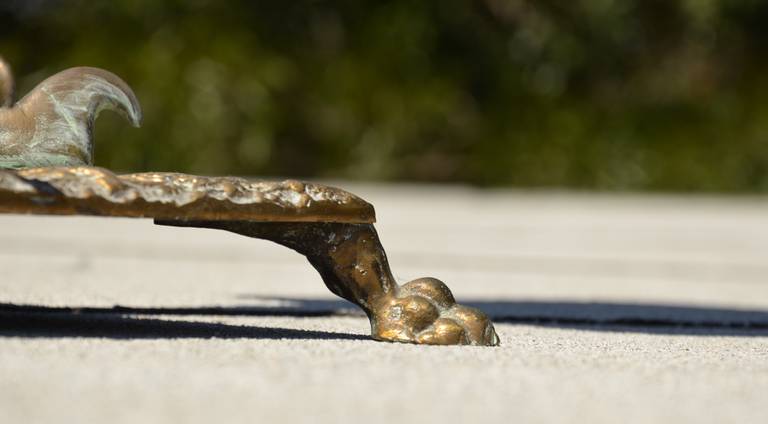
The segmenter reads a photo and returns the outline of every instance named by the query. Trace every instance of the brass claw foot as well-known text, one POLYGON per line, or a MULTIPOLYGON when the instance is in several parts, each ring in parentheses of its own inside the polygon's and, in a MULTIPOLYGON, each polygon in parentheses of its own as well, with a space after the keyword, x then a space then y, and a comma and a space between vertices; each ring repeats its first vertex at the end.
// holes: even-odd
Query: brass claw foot
POLYGON ((274 223, 231 221, 155 221, 162 225, 198 227, 221 229, 252 237, 270 240, 303 254, 316 269, 332 292, 360 306, 370 318, 373 339, 384 341, 439 345, 471 345, 494 346, 499 345, 499 339, 488 317, 479 310, 456 304, 452 293, 445 284, 435 278, 421 278, 400 286, 396 284, 390 270, 386 256, 375 229, 372 224, 310 223, 274 223))
POLYGON ((438 345, 471 345, 494 346, 499 345, 499 340, 491 322, 485 314, 476 309, 456 304, 452 294, 448 287, 439 280, 427 277, 414 280, 399 287, 395 296, 388 296, 380 301, 371 319, 373 337, 378 340, 438 345))

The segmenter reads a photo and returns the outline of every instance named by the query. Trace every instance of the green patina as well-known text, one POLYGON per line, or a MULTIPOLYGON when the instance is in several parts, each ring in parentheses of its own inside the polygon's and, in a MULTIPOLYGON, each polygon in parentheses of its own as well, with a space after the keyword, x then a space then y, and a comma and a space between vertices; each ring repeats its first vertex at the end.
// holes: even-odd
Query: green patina
POLYGON ((49 166, 53 167, 60 166, 80 166, 89 164, 76 157, 64 154, 38 152, 12 156, 0 156, 0 169, 18 169, 49 166))

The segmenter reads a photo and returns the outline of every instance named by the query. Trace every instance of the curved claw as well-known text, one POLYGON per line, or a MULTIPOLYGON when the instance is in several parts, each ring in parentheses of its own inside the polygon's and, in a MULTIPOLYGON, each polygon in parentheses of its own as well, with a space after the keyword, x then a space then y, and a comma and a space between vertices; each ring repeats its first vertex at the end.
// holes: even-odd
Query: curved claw
POLYGON ((89 165, 93 163, 93 147, 92 132, 94 121, 102 110, 113 110, 124 116, 135 126, 139 126, 142 119, 142 112, 136 96, 127 84, 114 74, 98 68, 78 67, 65 70, 43 81, 13 107, 0 110, 0 167, 13 168, 44 166, 70 166, 89 165))

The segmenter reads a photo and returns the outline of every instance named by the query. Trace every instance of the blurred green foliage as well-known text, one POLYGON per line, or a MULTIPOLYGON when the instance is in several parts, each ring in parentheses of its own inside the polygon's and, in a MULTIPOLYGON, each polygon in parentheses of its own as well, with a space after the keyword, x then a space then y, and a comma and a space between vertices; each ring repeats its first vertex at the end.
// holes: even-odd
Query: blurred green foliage
POLYGON ((120 170, 174 170, 199 173, 423 181, 457 181, 486 185, 699 191, 762 191, 768 188, 768 2, 753 0, 496 0, 420 2, 405 1, 105 0, 5 0, 0 7, 0 51, 15 67, 22 94, 51 73, 75 65, 101 66, 118 74, 133 86, 145 110, 143 129, 134 130, 114 116, 103 116, 96 125, 97 163, 120 170))

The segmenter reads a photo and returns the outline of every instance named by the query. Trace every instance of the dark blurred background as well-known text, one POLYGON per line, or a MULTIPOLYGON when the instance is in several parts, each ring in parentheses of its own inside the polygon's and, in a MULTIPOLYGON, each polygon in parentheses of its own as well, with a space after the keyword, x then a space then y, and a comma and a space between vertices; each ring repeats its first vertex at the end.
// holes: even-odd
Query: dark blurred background
POLYGON ((15 68, 22 95, 47 76, 72 65, 89 65, 110 69, 134 87, 146 114, 142 130, 132 129, 114 114, 104 114, 96 124, 97 164, 120 170, 173 170, 198 173, 467 183, 486 186, 564 187, 585 189, 762 192, 768 187, 768 2, 753 0, 445 0, 437 2, 381 1, 111 0, 107 1, 1 0, 0 5, 0 52, 15 68))

